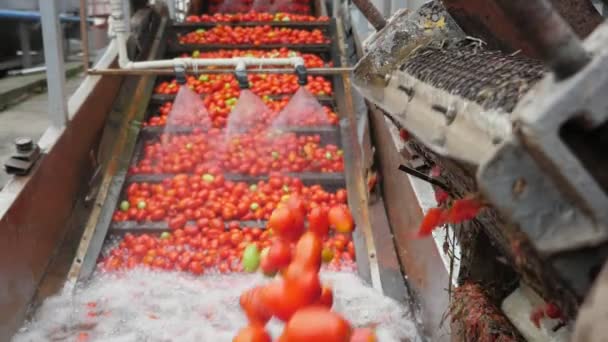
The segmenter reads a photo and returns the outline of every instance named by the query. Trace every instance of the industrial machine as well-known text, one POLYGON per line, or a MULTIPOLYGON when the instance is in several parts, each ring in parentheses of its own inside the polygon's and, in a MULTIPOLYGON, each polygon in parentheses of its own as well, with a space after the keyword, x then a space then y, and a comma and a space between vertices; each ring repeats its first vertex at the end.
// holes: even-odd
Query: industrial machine
MULTIPOLYGON (((111 1, 110 45, 69 103, 55 108, 64 108, 38 144, 41 156, 0 192, 0 228, 6 237, 0 241, 2 287, 8 295, 0 297, 0 336, 8 340, 49 294, 77 289, 108 264, 108 250, 127 236, 166 236, 175 232, 175 216, 139 217, 133 205, 145 210, 148 198, 129 203, 137 187, 163 186, 183 177, 198 176, 206 168, 164 165, 157 149, 176 140, 190 149, 187 138, 224 129, 234 108, 233 94, 212 96, 224 88, 257 91, 269 106, 293 95, 295 89, 312 81, 315 98, 336 120, 332 123, 280 125, 280 131, 300 137, 317 136, 321 145, 342 149, 344 170, 325 168, 292 170, 286 174, 306 186, 319 187, 330 193, 346 188, 348 203, 357 227, 351 238, 359 276, 376 290, 408 307, 416 324, 416 339, 434 341, 601 341, 604 336, 607 224, 606 111, 603 95, 608 36, 599 5, 587 0, 552 0, 430 1, 383 15, 371 1, 357 0, 349 2, 298 1, 281 6, 311 18, 298 20, 272 15, 266 19, 222 16, 223 12, 249 12, 254 4, 246 1, 238 9, 213 0, 203 10, 184 22, 171 21, 169 8, 161 1, 128 15, 121 1, 111 1), (189 87, 206 99, 204 116, 171 121, 167 114, 179 99, 179 87, 189 87), (464 199, 477 206, 461 220, 431 215, 455 211, 464 199), (260 86, 269 75, 293 74, 281 85, 260 86), (301 32, 297 38, 274 39, 287 29, 301 32), (266 41, 256 39, 257 30, 275 30, 266 41), (217 86, 207 86, 209 80, 221 79, 217 86), (230 31, 231 38, 221 37, 221 30, 230 31), (256 32, 244 38, 239 32, 256 32)), ((252 171, 219 157, 226 169, 220 172, 227 181, 261 187, 272 178, 271 172, 252 171)), ((248 212, 236 215, 219 210, 225 222, 239 220, 239 227, 265 228, 265 218, 248 212)), ((278 11, 272 0, 258 8, 278 11)), ((216 176, 204 173, 204 182, 214 182, 216 176)), ((330 147, 326 160, 339 159, 330 147)), ((189 154, 175 146, 170 153, 189 154)), ((260 209, 257 203, 250 204, 251 212, 260 209)))

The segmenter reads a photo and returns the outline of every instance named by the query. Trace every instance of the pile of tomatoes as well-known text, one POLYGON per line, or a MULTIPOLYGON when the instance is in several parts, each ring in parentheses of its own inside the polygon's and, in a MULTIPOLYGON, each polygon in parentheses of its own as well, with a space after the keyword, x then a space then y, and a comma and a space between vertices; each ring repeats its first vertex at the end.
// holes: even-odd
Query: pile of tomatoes
MULTIPOLYGON (((219 93, 223 100, 227 96, 237 98, 239 93, 238 83, 233 74, 203 74, 197 77, 193 76, 188 76, 186 80, 186 84, 190 89, 199 94, 205 94, 212 96, 219 93)), ((250 89, 256 94, 260 96, 267 95, 285 95, 295 93, 299 88, 296 75, 291 73, 281 74, 272 74, 250 73, 248 77, 250 85, 250 89)), ((332 95, 332 86, 330 81, 320 76, 308 76, 308 83, 306 87, 312 94, 321 96, 332 95)), ((175 79, 168 82, 163 80, 155 89, 155 92, 159 94, 177 94, 180 86, 175 79)))
MULTIPOLYGON (((149 118, 142 126, 147 127, 182 126, 180 127, 193 126, 206 129, 211 127, 218 128, 224 128, 230 112, 213 104, 212 110, 208 111, 199 111, 195 113, 171 113, 172 106, 172 102, 168 101, 159 106, 157 113, 149 118)), ((321 110, 318 108, 310 108, 310 112, 306 112, 303 108, 299 109, 297 115, 289 115, 281 116, 281 124, 284 126, 314 126, 337 125, 339 121, 338 115, 327 106, 323 106, 321 110)), ((287 97, 275 100, 263 95, 262 99, 268 108, 268 112, 263 112, 245 124, 249 127, 259 126, 262 127, 269 127, 275 123, 280 114, 280 111, 286 106, 289 101, 287 97)), ((229 111, 233 106, 234 98, 229 98, 223 101, 228 104, 229 111)), ((212 105, 211 99, 203 102, 207 105, 212 105)))
POLYGON ((280 27, 272 27, 267 25, 252 27, 231 26, 219 25, 207 30, 203 29, 199 29, 178 37, 179 44, 228 44, 235 45, 252 44, 258 46, 264 44, 325 44, 331 41, 318 29, 308 30, 280 27))
POLYGON ((199 166, 210 165, 217 165, 221 171, 255 176, 267 174, 271 172, 340 172, 344 171, 343 151, 333 144, 321 145, 321 137, 317 135, 297 135, 293 133, 273 133, 265 130, 255 133, 235 134, 227 137, 223 130, 213 129, 207 132, 178 135, 167 133, 161 135, 158 141, 148 142, 144 147, 144 152, 136 166, 129 170, 133 174, 170 173, 181 173, 194 172, 199 166))
MULTIPOLYGON (((246 248, 253 245, 257 250, 276 248, 277 240, 274 236, 278 218, 271 217, 267 228, 253 227, 241 227, 238 221, 227 221, 210 214, 214 218, 202 217, 193 222, 181 221, 179 225, 172 224, 171 229, 157 236, 146 234, 136 236, 128 233, 107 254, 101 265, 103 270, 110 271, 129 269, 139 266, 150 267, 156 269, 185 271, 198 275, 208 272, 218 272, 222 273, 243 271, 242 259, 246 248)), ((333 220, 339 223, 333 227, 332 233, 324 236, 319 254, 328 267, 333 270, 352 269, 355 256, 354 246, 350 234, 354 228, 350 213, 344 204, 337 203, 330 206, 316 206, 309 210, 308 223, 311 228, 318 222, 320 214, 327 215, 333 211, 333 220)), ((270 267, 274 267, 266 260, 264 266, 265 273, 270 276, 270 267)), ((282 209, 289 203, 290 197, 277 206, 282 209)), ((292 243, 282 247, 292 250, 292 243)), ((292 195, 291 200, 300 196, 292 195)))
POLYGON ((223 23, 228 22, 232 23, 245 22, 278 22, 276 21, 285 22, 328 22, 330 17, 324 16, 317 17, 308 15, 294 14, 279 12, 274 13, 250 11, 245 13, 236 13, 232 14, 220 13, 216 13, 212 15, 205 14, 198 16, 194 15, 186 17, 186 22, 191 23, 205 22, 206 23, 223 23))
POLYGON ((304 186, 299 178, 270 174, 268 181, 260 181, 255 184, 226 180, 219 167, 199 165, 195 167, 193 174, 180 174, 164 179, 161 183, 133 182, 126 189, 126 199, 122 201, 113 216, 114 221, 134 220, 139 222, 152 221, 166 221, 171 229, 179 229, 184 227, 188 221, 194 221, 202 218, 211 219, 216 218, 226 220, 257 220, 268 219, 273 210, 284 200, 294 194, 300 196, 305 202, 307 210, 320 206, 329 206, 346 203, 346 192, 343 188, 332 193, 324 190, 320 185, 304 186))
POLYGON ((333 342, 366 341, 374 341, 375 337, 372 331, 367 329, 354 331, 349 322, 337 313, 330 311, 333 304, 333 292, 331 288, 322 284, 318 274, 324 257, 323 239, 327 237, 331 228, 339 232, 351 233, 354 228, 352 217, 345 206, 335 206, 328 210, 322 207, 315 208, 306 215, 305 204, 296 196, 289 199, 285 205, 277 208, 268 221, 268 227, 276 236, 271 245, 258 254, 257 245, 248 246, 243 254, 243 266, 249 271, 255 271, 259 266, 266 275, 282 274, 268 284, 252 288, 244 292, 240 298, 240 304, 248 319, 248 325, 237 333, 233 342, 272 341, 264 327, 273 316, 285 323, 285 328, 277 341, 296 342, 321 341, 333 342), (308 220, 308 231, 304 226, 308 220))

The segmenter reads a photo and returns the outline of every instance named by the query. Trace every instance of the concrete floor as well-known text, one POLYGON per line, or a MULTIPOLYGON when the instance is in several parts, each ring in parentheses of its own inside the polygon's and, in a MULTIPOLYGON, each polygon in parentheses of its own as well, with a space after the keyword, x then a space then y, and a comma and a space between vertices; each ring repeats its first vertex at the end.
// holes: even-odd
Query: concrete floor
MULTIPOLYGON (((46 91, 45 93, 34 95, 28 98, 24 101, 5 110, 0 112, 0 162, 4 165, 4 161, 10 157, 14 150, 14 139, 25 136, 30 137, 37 141, 49 125, 48 112, 48 97, 46 91)), ((66 80, 66 89, 69 97, 75 92, 84 77, 83 73, 66 80)), ((6 174, 3 167, 0 171, 0 189, 5 185, 10 176, 6 174)))

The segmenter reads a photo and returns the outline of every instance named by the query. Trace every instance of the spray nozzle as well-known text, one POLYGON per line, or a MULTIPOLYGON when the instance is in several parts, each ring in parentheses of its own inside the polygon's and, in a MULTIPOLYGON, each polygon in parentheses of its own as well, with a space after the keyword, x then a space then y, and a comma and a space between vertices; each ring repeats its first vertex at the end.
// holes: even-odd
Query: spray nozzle
POLYGON ((237 80, 240 90, 249 89, 250 86, 247 74, 247 70, 245 62, 241 61, 237 63, 235 70, 235 77, 237 80))
POLYGON ((300 86, 304 86, 308 83, 307 75, 308 77, 306 67, 302 64, 300 64, 295 66, 295 72, 298 78, 298 83, 300 86))
POLYGON ((176 77, 176 82, 181 85, 184 85, 186 82, 186 69, 184 65, 180 64, 176 64, 175 66, 174 64, 174 70, 176 77))

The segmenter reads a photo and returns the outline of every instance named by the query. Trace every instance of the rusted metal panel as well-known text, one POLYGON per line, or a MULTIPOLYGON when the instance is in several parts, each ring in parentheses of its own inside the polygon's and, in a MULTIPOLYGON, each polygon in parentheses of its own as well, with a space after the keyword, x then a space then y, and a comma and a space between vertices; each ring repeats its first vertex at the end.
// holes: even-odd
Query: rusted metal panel
POLYGON ((122 78, 114 77, 105 77, 100 80, 80 107, 61 136, 48 153, 43 157, 16 199, 0 220, 0 233, 3 237, 0 242, 0 339, 9 338, 22 322, 29 302, 34 294, 51 256, 63 238, 66 228, 66 222, 70 216, 78 194, 86 184, 92 172, 89 156, 97 141, 112 101, 102 100, 115 98, 122 78))
MULTIPOLYGON (((487 43, 489 49, 499 49, 505 51, 513 51, 520 50, 527 55, 538 59, 541 55, 539 50, 529 42, 525 33, 521 32, 517 26, 509 20, 507 16, 494 1, 480 0, 442 0, 450 14, 464 31, 469 35, 480 38, 487 43)), ((590 34, 602 21, 602 17, 595 9, 589 0, 551 0, 552 4, 557 11, 570 25, 578 36, 583 38, 590 34)))
POLYGON ((384 116, 379 110, 373 108, 370 112, 370 120, 372 136, 376 147, 377 158, 380 168, 382 192, 391 228, 392 228, 399 258, 413 295, 418 302, 420 309, 421 319, 424 323, 423 332, 433 341, 449 341, 449 323, 442 324, 442 318, 448 309, 449 297, 447 289, 449 282, 449 278, 436 246, 432 239, 412 239, 411 237, 417 230, 423 215, 414 192, 406 174, 398 170, 398 166, 406 161, 396 148, 385 121, 384 116))

